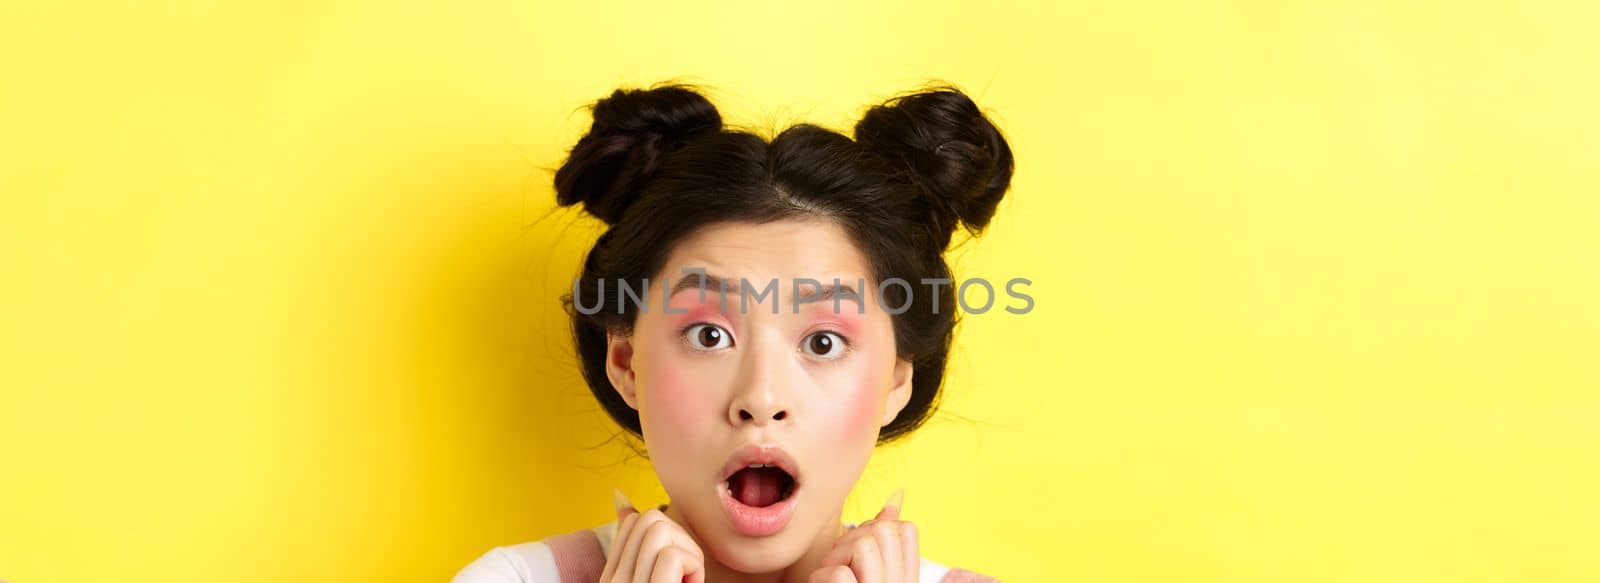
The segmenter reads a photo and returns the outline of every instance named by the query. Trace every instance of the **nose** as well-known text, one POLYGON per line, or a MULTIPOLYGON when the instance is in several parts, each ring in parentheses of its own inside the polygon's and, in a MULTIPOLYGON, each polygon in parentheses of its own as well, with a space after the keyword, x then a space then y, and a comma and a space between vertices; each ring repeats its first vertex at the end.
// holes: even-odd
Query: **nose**
POLYGON ((731 404, 729 412, 730 422, 735 426, 749 424, 760 426, 789 419, 790 415, 781 391, 772 386, 771 379, 773 375, 752 375, 750 379, 755 382, 747 382, 731 404))
POLYGON ((780 410, 772 415, 766 415, 766 412, 754 413, 750 413, 749 408, 742 408, 739 411, 739 420, 757 424, 757 426, 762 426, 770 418, 774 421, 781 421, 789 415, 789 412, 784 412, 784 410, 780 410))
POLYGON ((738 412, 739 419, 743 422, 751 422, 759 427, 766 424, 768 419, 776 421, 780 421, 786 418, 787 412, 783 410, 778 410, 769 415, 765 410, 759 410, 753 413, 749 409, 741 408, 738 412))
POLYGON ((780 350, 764 350, 759 347, 752 347, 746 353, 738 383, 739 388, 729 406, 728 415, 730 423, 736 427, 748 424, 760 427, 791 419, 792 400, 785 372, 786 366, 792 364, 784 361, 785 353, 780 350))

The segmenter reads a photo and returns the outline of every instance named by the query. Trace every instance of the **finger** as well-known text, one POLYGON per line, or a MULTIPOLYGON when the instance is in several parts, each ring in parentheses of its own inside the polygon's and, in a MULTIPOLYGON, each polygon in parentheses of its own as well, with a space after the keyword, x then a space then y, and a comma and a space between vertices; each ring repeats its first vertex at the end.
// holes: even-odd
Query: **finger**
POLYGON ((619 520, 631 513, 637 513, 632 504, 620 489, 614 488, 613 495, 613 500, 616 513, 619 520))
POLYGON ((687 578, 691 581, 703 581, 703 566, 697 558, 685 549, 674 547, 665 548, 657 555, 654 566, 647 583, 682 583, 687 578))
POLYGON ((899 521, 889 521, 887 522, 876 522, 871 528, 871 534, 881 555, 881 562, 882 570, 880 575, 884 580, 897 583, 905 580, 902 573, 904 569, 903 549, 899 536, 899 521))
POLYGON ((683 526, 677 523, 670 517, 662 513, 662 518, 661 522, 670 527, 668 531, 672 536, 672 546, 679 547, 689 552, 702 561, 704 561, 704 555, 698 544, 683 526))
POLYGON ((607 559, 606 564, 602 572, 601 581, 610 581, 613 576, 618 573, 623 561, 632 557, 622 553, 622 547, 637 522, 640 515, 636 513, 630 513, 619 520, 617 530, 613 538, 614 551, 607 559))
POLYGON ((861 583, 884 583, 883 560, 881 552, 878 548, 878 543, 876 537, 864 536, 853 541, 850 546, 851 550, 849 562, 849 566, 857 581, 861 583))
MULTIPOLYGON (((625 540, 632 524, 636 519, 638 515, 632 504, 619 488, 613 488, 613 495, 614 509, 618 519, 618 526, 613 540, 620 541, 625 540)), ((614 552, 607 559, 601 577, 601 581, 607 581, 616 571, 622 555, 614 552)))
POLYGON ((651 509, 637 516, 632 528, 625 539, 618 538, 623 542, 618 548, 621 556, 617 570, 613 574, 614 578, 632 582, 635 573, 638 569, 639 551, 640 543, 650 524, 665 517, 656 509, 651 509))
POLYGON ((660 560, 663 552, 673 547, 675 538, 672 531, 676 528, 670 520, 664 519, 653 522, 646 527, 646 531, 641 540, 637 552, 635 571, 629 579, 634 583, 649 583, 657 569, 656 563, 660 560))
POLYGON ((854 541, 868 535, 872 520, 851 530, 837 539, 832 547, 819 564, 820 567, 847 566, 850 562, 854 541))
POLYGON ((904 489, 897 489, 890 497, 883 508, 874 518, 874 520, 898 520, 901 509, 903 505, 904 493, 904 489))
POLYGON ((657 510, 660 515, 660 522, 670 526, 669 532, 672 534, 673 542, 672 546, 680 547, 690 552, 703 562, 704 560, 704 554, 698 544, 683 526, 677 523, 664 513, 657 510))
POLYGON ((920 581, 920 569, 921 561, 918 537, 918 530, 914 523, 902 521, 898 523, 903 559, 905 566, 901 576, 907 581, 920 581))
POLYGON ((845 566, 840 565, 838 566, 826 567, 814 571, 810 577, 809 583, 858 583, 850 569, 845 566))
POLYGON ((674 580, 673 583, 705 583, 706 574, 705 561, 697 545, 692 550, 679 547, 674 548, 686 553, 683 559, 684 568, 682 580, 674 580))

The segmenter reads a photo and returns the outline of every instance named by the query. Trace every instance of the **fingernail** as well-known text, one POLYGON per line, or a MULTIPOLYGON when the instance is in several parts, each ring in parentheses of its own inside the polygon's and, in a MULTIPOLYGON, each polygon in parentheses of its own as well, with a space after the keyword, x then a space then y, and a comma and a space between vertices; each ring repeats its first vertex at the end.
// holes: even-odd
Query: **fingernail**
POLYGON ((889 498, 885 506, 886 507, 893 507, 897 509, 903 509, 904 490, 903 489, 897 489, 889 498))
POLYGON ((633 508, 631 501, 625 496, 619 488, 614 488, 613 493, 613 500, 616 511, 620 513, 633 508))

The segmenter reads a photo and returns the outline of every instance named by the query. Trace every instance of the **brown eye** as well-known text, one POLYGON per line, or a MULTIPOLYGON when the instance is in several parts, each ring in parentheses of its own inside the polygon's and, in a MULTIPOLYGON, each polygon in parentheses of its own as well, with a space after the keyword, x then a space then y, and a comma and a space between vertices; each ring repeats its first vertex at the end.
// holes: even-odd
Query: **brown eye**
POLYGON ((817 332, 806 337, 803 343, 803 349, 811 355, 826 359, 836 358, 842 355, 846 347, 846 342, 841 336, 832 332, 817 332))
POLYGON ((717 326, 709 324, 697 324, 688 328, 685 332, 685 336, 693 347, 699 350, 715 350, 731 346, 731 336, 724 330, 717 326))

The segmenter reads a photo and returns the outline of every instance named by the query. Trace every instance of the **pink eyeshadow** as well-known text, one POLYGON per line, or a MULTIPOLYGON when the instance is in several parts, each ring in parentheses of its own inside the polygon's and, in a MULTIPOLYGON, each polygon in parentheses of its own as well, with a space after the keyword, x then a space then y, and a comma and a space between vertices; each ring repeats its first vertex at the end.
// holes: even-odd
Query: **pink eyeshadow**
POLYGON ((831 323, 856 342, 860 342, 860 335, 862 331, 862 314, 855 314, 853 302, 841 302, 840 309, 837 313, 833 309, 831 301, 809 305, 802 308, 801 315, 808 315, 813 321, 831 323))
POLYGON ((672 298, 668 305, 674 311, 668 315, 680 325, 686 325, 692 322, 710 320, 726 320, 729 313, 736 313, 738 309, 736 301, 728 301, 728 311, 724 312, 721 305, 722 301, 720 294, 708 293, 702 302, 698 296, 697 292, 684 292, 672 298), (682 311, 687 313, 676 313, 682 311))

